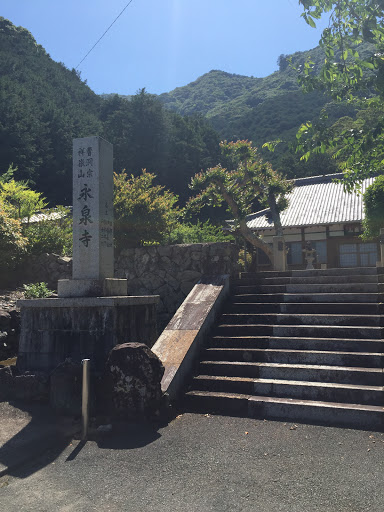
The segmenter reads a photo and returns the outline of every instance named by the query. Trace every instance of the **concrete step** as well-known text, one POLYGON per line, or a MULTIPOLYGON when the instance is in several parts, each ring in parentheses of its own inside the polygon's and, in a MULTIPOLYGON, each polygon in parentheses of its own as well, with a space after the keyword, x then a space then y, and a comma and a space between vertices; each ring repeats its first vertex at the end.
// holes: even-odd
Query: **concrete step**
POLYGON ((263 419, 321 424, 376 430, 383 430, 384 410, 382 406, 328 402, 264 396, 252 396, 245 394, 202 391, 191 391, 186 394, 186 404, 187 410, 210 413, 223 413, 263 419))
POLYGON ((254 277, 242 278, 233 280, 232 284, 236 286, 268 285, 306 284, 337 284, 360 283, 373 283, 377 284, 380 281, 382 276, 374 275, 328 275, 324 276, 324 275, 310 277, 304 276, 306 277, 260 277, 256 274, 254 277))
POLYGON ((375 386, 383 386, 383 370, 380 368, 368 368, 340 366, 278 363, 213 361, 201 361, 199 374, 208 375, 234 376, 260 378, 308 381, 335 383, 372 385, 375 386))
POLYGON ((241 272, 240 274, 241 278, 266 277, 264 278, 273 277, 304 277, 327 276, 340 276, 344 275, 348 276, 359 275, 374 275, 381 274, 382 270, 375 267, 356 267, 352 268, 335 268, 323 269, 301 270, 292 270, 284 272, 272 271, 256 272, 258 273, 250 272, 241 272))
POLYGON ((256 314, 263 313, 310 314, 350 314, 373 315, 383 314, 383 304, 373 303, 312 303, 269 303, 234 302, 226 304, 224 309, 224 313, 254 313, 256 314))
POLYGON ((320 293, 316 294, 308 293, 281 293, 277 294, 271 293, 241 293, 233 295, 233 301, 237 303, 243 302, 244 303, 250 302, 255 303, 335 303, 339 302, 348 303, 377 303, 382 302, 382 298, 380 294, 376 293, 320 293))
POLYGON ((371 283, 352 283, 336 284, 329 283, 327 284, 297 284, 275 285, 267 285, 235 286, 234 291, 235 295, 244 294, 275 293, 277 294, 292 293, 310 294, 327 293, 382 293, 383 289, 383 284, 371 283))
POLYGON ((215 328, 214 332, 214 336, 273 336, 273 325, 265 324, 267 325, 256 324, 258 325, 238 325, 224 324, 220 324, 215 328))
POLYGON ((330 325, 326 326, 312 325, 298 325, 294 326, 286 325, 275 325, 273 328, 273 336, 287 336, 319 338, 328 337, 332 338, 375 339, 382 339, 383 335, 383 327, 349 326, 340 326, 330 325))
POLYGON ((356 403, 374 405, 383 405, 384 401, 383 395, 384 389, 382 386, 370 386, 301 381, 239 377, 199 375, 194 378, 191 384, 191 390, 198 391, 214 391, 236 393, 263 396, 270 396, 284 398, 291 398, 303 400, 318 400, 331 402, 356 403))
POLYGON ((349 326, 338 326, 330 325, 326 326, 312 325, 280 325, 258 324, 221 324, 215 329, 214 336, 272 336, 276 337, 325 338, 379 339, 382 339, 383 327, 349 326))
POLYGON ((238 348, 244 349, 248 348, 302 350, 308 350, 358 352, 380 353, 384 352, 384 341, 380 339, 354 339, 332 338, 289 337, 243 336, 214 336, 209 341, 209 346, 213 348, 238 348))
POLYGON ((250 278, 261 277, 265 278, 282 277, 289 277, 292 275, 292 271, 289 270, 284 272, 274 271, 256 272, 258 273, 252 272, 241 272, 240 274, 240 278, 246 278, 244 279, 250 278))
POLYGON ((275 419, 345 425, 349 427, 370 428, 384 428, 384 328, 382 318, 384 307, 384 269, 366 268, 253 273, 242 273, 241 278, 232 282, 232 296, 225 304, 219 321, 201 357, 198 376, 194 377, 186 397, 187 407, 200 412, 217 412, 275 419))
POLYGON ((284 293, 280 294, 276 294, 270 293, 272 294, 234 294, 231 299, 236 302, 242 302, 247 303, 245 302, 260 303, 277 303, 284 302, 284 293))
POLYGON ((208 413, 230 415, 248 417, 248 401, 251 397, 251 395, 238 393, 228 393, 209 391, 192 390, 187 392, 184 397, 183 403, 184 409, 188 412, 208 413))
POLYGON ((239 348, 217 347, 210 347, 205 350, 203 354, 203 358, 208 360, 250 362, 263 362, 291 364, 314 364, 336 366, 372 367, 379 368, 383 368, 384 357, 384 353, 355 352, 331 351, 307 350, 260 348, 239 348))
POLYGON ((220 318, 220 322, 227 324, 257 324, 290 325, 312 325, 335 326, 381 326, 383 322, 381 315, 366 315, 346 314, 342 315, 330 314, 287 314, 281 313, 277 314, 261 313, 223 313, 220 318))

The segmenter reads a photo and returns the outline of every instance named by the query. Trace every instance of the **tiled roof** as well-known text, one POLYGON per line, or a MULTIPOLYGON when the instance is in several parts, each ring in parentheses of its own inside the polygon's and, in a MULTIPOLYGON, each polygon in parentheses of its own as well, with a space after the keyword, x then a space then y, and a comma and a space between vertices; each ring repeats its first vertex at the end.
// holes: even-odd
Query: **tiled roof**
MULTIPOLYGON (((295 186, 289 197, 289 207, 281 213, 281 221, 283 227, 322 225, 340 223, 359 222, 364 218, 363 203, 362 195, 368 186, 372 184, 375 178, 368 178, 361 183, 361 193, 348 193, 344 191, 342 184, 333 182, 334 178, 340 178, 343 174, 334 174, 330 175, 296 179, 295 186)), ((269 208, 249 215, 247 219, 247 226, 255 230, 273 228, 273 223, 268 215, 269 208)))

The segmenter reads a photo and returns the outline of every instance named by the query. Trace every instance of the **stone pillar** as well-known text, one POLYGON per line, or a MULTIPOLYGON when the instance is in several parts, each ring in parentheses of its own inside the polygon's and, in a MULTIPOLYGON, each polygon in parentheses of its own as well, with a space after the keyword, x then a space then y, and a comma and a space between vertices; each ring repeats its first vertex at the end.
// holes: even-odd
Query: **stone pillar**
POLYGON ((75 139, 73 143, 73 279, 96 279, 113 278, 114 274, 113 221, 113 148, 111 144, 99 137, 86 137, 88 138, 75 139))
POLYGON ((17 366, 20 372, 31 371, 49 372, 69 358, 76 363, 86 358, 91 360, 93 368, 102 372, 107 355, 115 345, 127 342, 142 342, 151 345, 157 337, 156 318, 156 305, 160 296, 127 297, 127 279, 114 279, 112 145, 98 137, 74 139, 73 194, 73 278, 58 281, 58 298, 24 300, 18 301, 21 312, 21 330, 17 366))
POLYGON ((58 297, 75 297, 123 295, 127 295, 127 281, 123 279, 114 279, 113 211, 113 146, 102 138, 95 136, 75 139, 73 143, 73 261, 72 280, 58 280, 58 297))
POLYGON ((283 236, 273 236, 273 252, 274 270, 279 271, 286 271, 286 250, 283 236))

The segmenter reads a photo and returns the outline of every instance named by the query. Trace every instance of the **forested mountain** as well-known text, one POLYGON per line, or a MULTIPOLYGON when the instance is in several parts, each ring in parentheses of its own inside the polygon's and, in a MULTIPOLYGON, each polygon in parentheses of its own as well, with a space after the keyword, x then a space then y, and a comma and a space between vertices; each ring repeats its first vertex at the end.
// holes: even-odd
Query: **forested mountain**
POLYGON ((72 138, 100 132, 102 128, 98 113, 101 101, 79 78, 75 71, 70 71, 61 64, 53 61, 42 46, 38 45, 30 33, 21 27, 16 27, 6 19, 0 17, 0 172, 5 172, 11 163, 18 167, 17 179, 29 179, 54 202, 69 203, 71 191, 71 165, 70 161, 72 138))
MULTIPOLYGON (((308 95, 303 94, 297 83, 297 74, 288 64, 288 56, 280 55, 279 60, 279 70, 264 78, 257 78, 231 74, 222 71, 214 70, 202 76, 195 81, 183 87, 179 87, 169 93, 161 94, 160 98, 167 107, 183 115, 187 114, 198 113, 205 115, 223 138, 231 139, 234 137, 247 138, 258 144, 277 137, 286 137, 292 129, 296 130, 301 123, 318 115, 323 105, 329 100, 319 92, 308 95)), ((323 57, 320 47, 307 52, 298 52, 291 56, 293 65, 297 67, 304 64, 309 55, 317 68, 323 57)))
MULTIPOLYGON (((180 196, 180 204, 184 203, 190 193, 188 186, 190 179, 196 172, 218 163, 219 159, 219 139, 249 139, 260 147, 264 142, 278 138, 292 140, 300 123, 316 118, 328 99, 320 93, 303 94, 297 84, 297 74, 288 64, 287 56, 279 56, 279 70, 264 79, 235 75, 219 71, 211 71, 190 84, 157 97, 142 90, 136 96, 96 95, 74 70, 68 70, 63 64, 54 62, 28 31, 0 17, 0 176, 12 164, 18 167, 15 179, 27 179, 34 188, 42 192, 52 204, 70 204, 72 185, 72 138, 98 134, 114 144, 115 172, 124 170, 137 176, 143 167, 158 176, 157 181, 180 196)), ((266 155, 277 169, 291 177, 335 172, 335 163, 326 155, 321 155, 308 163, 300 162, 298 156, 288 152, 286 146, 266 155)), ((315 67, 319 66, 323 57, 319 47, 309 52, 298 52, 291 57, 295 67, 302 66, 310 54, 315 67)), ((353 113, 343 105, 332 111, 335 119, 353 113)))
POLYGON ((0 18, 0 175, 7 171, 11 163, 19 168, 14 177, 19 180, 27 179, 34 188, 44 193, 52 204, 70 204, 72 200, 72 138, 98 134, 114 144, 114 167, 117 172, 126 169, 128 173, 139 174, 142 168, 157 174, 159 182, 180 196, 181 203, 189 196, 188 184, 192 175, 217 162, 219 136, 202 116, 184 117, 167 109, 153 96, 142 91, 129 102, 115 95, 104 99, 92 92, 75 70, 69 71, 63 64, 54 62, 28 31, 21 27, 17 27, 4 18, 0 18))

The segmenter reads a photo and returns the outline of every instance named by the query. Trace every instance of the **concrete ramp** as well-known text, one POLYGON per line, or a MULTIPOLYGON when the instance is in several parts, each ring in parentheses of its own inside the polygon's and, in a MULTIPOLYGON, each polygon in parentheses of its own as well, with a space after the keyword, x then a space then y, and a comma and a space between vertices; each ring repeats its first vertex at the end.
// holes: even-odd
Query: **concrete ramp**
POLYGON ((171 400, 176 400, 180 395, 190 375, 204 340, 211 329, 214 325, 223 302, 229 296, 229 275, 220 275, 216 276, 204 276, 194 287, 179 308, 152 348, 153 352, 159 357, 165 367, 165 371, 162 381, 162 391, 168 394, 171 400))

